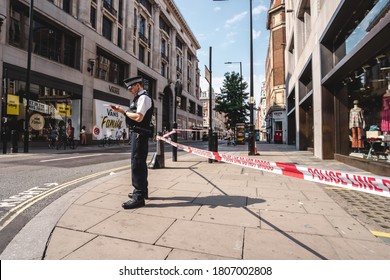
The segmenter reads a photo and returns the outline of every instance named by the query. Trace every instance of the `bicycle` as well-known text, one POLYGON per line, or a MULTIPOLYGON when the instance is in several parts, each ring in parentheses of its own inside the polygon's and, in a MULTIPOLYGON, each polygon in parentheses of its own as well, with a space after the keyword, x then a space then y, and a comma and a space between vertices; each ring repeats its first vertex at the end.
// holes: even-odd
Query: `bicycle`
POLYGON ((63 137, 57 142, 56 149, 58 150, 62 148, 63 147, 65 151, 66 149, 67 145, 70 149, 76 149, 78 145, 78 141, 71 137, 63 137))
POLYGON ((110 146, 114 144, 114 140, 111 136, 107 137, 107 135, 104 135, 104 137, 102 139, 98 140, 98 147, 104 147, 107 146, 105 145, 110 146))

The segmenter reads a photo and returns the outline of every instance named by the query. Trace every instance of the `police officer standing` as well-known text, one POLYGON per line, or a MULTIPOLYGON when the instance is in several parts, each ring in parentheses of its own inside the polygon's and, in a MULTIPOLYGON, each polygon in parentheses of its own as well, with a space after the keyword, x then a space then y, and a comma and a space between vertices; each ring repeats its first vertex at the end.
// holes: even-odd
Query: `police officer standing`
POLYGON ((131 135, 131 158, 132 184, 135 189, 132 194, 129 194, 130 200, 122 204, 123 209, 132 209, 141 207, 145 205, 145 201, 148 197, 148 180, 147 182, 148 171, 146 161, 148 153, 148 140, 152 135, 150 124, 152 118, 154 106, 152 98, 148 94, 143 88, 143 80, 140 76, 124 80, 125 85, 130 92, 134 97, 129 110, 125 111, 122 107, 113 105, 111 106, 114 111, 124 114, 132 132, 131 135))

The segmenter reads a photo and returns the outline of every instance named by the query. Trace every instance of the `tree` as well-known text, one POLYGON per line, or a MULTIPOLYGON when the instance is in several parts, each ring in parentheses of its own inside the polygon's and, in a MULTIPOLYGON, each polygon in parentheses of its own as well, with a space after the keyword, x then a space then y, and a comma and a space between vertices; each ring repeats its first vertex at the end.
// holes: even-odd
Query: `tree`
POLYGON ((229 72, 224 74, 225 78, 221 90, 220 94, 216 96, 216 102, 214 110, 220 113, 225 113, 227 119, 225 123, 227 129, 235 128, 237 123, 245 123, 249 114, 249 104, 247 103, 248 95, 245 91, 249 85, 243 81, 239 73, 229 72))

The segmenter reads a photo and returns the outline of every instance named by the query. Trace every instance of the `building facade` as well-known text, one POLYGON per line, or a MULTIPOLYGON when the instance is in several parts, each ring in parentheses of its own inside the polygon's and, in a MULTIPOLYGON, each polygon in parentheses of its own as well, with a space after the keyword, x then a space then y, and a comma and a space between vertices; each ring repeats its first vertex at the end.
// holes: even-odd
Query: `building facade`
POLYGON ((286 104, 285 68, 284 51, 286 46, 285 41, 285 31, 286 27, 285 16, 285 7, 284 0, 271 0, 267 18, 267 29, 270 30, 269 45, 266 60, 266 124, 267 142, 287 143, 287 127, 286 104))
POLYGON ((323 159, 342 158, 357 158, 387 162, 390 128, 389 86, 390 72, 390 12, 390 0, 337 0, 333 1, 319 0, 285 0, 286 13, 286 67, 288 126, 288 143, 302 150, 313 147, 315 156, 323 159), (357 123, 355 112, 360 109, 361 114, 357 123))
POLYGON ((266 83, 264 80, 262 83, 261 90, 259 106, 257 112, 256 124, 256 128, 259 132, 259 141, 267 141, 267 133, 266 120, 267 106, 266 102, 267 98, 266 91, 266 83))
MULTIPOLYGON (((202 127, 202 105, 200 101, 199 72, 197 54, 199 44, 173 0, 57 0, 35 1, 34 6, 32 28, 29 32, 30 10, 30 1, 16 0, 9 0, 0 2, 0 13, 5 15, 0 34, 0 74, 3 78, 1 114, 3 118, 2 130, 15 130, 22 132, 28 123, 30 143, 37 143, 46 141, 52 127, 58 127, 71 120, 76 132, 77 139, 81 126, 86 125, 88 142, 100 139, 105 136, 112 136, 119 130, 127 129, 125 119, 109 109, 106 104, 119 104, 126 107, 130 104, 131 96, 122 83, 125 78, 138 75, 144 77, 145 87, 154 100, 154 115, 153 120, 157 131, 170 130, 175 119, 179 128, 202 127), (175 84, 179 81, 183 90, 175 96, 175 84), (28 72, 28 55, 31 54, 31 66, 28 72), (29 107, 26 111, 27 99, 29 107)), ((23 141, 23 132, 19 136, 19 141, 23 141)))

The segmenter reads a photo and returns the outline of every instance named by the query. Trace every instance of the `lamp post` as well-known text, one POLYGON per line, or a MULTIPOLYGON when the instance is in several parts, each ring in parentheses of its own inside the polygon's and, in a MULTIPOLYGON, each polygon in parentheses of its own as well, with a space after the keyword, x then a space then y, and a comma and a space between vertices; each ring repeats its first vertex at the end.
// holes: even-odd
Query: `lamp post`
MULTIPOLYGON (((254 114, 254 86, 253 82, 254 80, 253 75, 254 77, 253 68, 253 35, 252 4, 252 0, 249 0, 250 4, 250 100, 249 104, 250 110, 250 123, 249 128, 248 149, 248 155, 254 155, 256 154, 255 147, 255 135, 254 114)), ((215 1, 229 1, 227 0, 212 0, 215 1)))
POLYGON ((33 27, 33 14, 34 0, 30 0, 29 21, 29 28, 28 49, 27 68, 26 81, 26 85, 25 89, 26 97, 25 118, 25 125, 24 130, 25 128, 24 137, 24 152, 28 154, 29 146, 29 112, 30 90, 30 83, 31 63, 32 43, 33 37, 32 39, 33 27))
MULTIPOLYGON (((173 112, 174 116, 173 123, 173 129, 177 129, 177 97, 180 96, 181 96, 182 90, 182 84, 180 80, 178 79, 175 84, 173 105, 174 110, 173 112)), ((175 162, 177 161, 177 147, 172 147, 172 161, 175 162)), ((177 132, 172 134, 172 141, 177 143, 177 132)))
MULTIPOLYGON (((234 62, 228 61, 229 62, 225 62, 225 64, 237 64, 239 63, 240 65, 240 74, 241 92, 242 94, 243 88, 242 83, 243 79, 242 72, 242 62, 234 62)), ((236 140, 236 131, 234 131, 233 138, 234 144, 236 140)))

